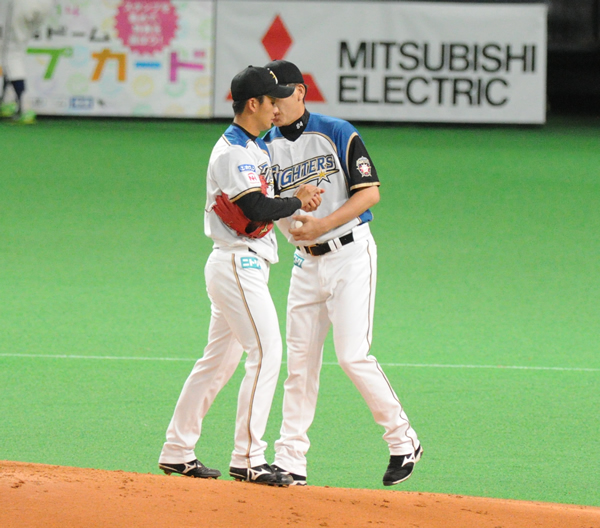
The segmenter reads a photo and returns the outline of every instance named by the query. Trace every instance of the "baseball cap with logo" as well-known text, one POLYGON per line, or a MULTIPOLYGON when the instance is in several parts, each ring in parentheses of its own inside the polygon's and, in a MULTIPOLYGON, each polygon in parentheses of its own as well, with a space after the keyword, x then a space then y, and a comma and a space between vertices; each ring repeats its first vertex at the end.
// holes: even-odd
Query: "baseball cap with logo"
POLYGON ((296 65, 291 62, 283 60, 276 60, 268 63, 265 67, 273 71, 279 80, 280 83, 285 85, 290 84, 305 84, 302 73, 296 65))
POLYGON ((275 73, 264 67, 257 67, 250 65, 234 77, 231 83, 231 94, 234 101, 243 101, 255 97, 266 95, 277 98, 286 98, 292 95, 294 91, 293 87, 288 87, 280 85, 275 73))

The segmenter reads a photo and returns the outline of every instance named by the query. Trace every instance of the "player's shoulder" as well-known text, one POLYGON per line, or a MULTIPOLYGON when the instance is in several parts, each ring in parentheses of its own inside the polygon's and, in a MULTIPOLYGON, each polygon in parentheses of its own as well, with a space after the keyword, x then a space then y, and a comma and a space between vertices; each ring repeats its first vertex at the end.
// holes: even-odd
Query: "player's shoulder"
POLYGON ((243 156, 249 155, 253 156, 262 155, 258 153, 262 151, 264 155, 269 156, 269 152, 267 147, 262 138, 250 138, 243 129, 232 124, 222 135, 213 149, 213 154, 237 153, 243 156))
POLYGON ((250 159, 254 159, 256 155, 254 150, 249 148, 252 140, 242 133, 241 135, 235 130, 227 129, 221 136, 214 146, 211 153, 209 161, 211 165, 227 163, 240 160, 250 159))
POLYGON ((226 130, 221 137, 221 138, 226 145, 235 147, 236 146, 240 147, 247 148, 252 141, 244 131, 243 129, 238 126, 231 124, 226 130))
POLYGON ((283 136, 281 132, 278 127, 273 126, 266 132, 262 139, 267 145, 271 143, 276 139, 279 138, 283 138, 283 136))
POLYGON ((323 114, 315 113, 311 112, 308 124, 306 130, 308 132, 313 132, 322 133, 332 137, 344 135, 351 135, 358 132, 356 128, 349 122, 343 119, 323 114))

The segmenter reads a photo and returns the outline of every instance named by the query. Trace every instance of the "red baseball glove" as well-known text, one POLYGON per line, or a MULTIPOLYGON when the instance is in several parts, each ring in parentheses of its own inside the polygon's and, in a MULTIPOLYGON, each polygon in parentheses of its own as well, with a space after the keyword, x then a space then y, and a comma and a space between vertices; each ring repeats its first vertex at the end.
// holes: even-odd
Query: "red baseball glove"
POLYGON ((226 194, 222 194, 216 198, 216 204, 213 209, 215 212, 226 225, 241 235, 250 238, 262 238, 273 229, 273 222, 264 222, 252 221, 246 217, 240 207, 230 201, 226 194))

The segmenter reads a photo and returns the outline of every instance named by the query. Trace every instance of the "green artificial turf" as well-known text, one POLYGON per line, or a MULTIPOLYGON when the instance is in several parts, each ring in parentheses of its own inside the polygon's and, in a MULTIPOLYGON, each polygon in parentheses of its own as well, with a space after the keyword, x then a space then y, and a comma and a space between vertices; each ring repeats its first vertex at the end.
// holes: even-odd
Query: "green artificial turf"
MULTIPOLYGON (((600 406, 600 359, 597 334, 600 321, 600 122, 589 119, 552 118, 545 127, 359 126, 382 179, 382 200, 375 208, 372 229, 379 246, 379 273, 373 353, 384 367, 422 441, 426 452, 410 480, 397 489, 583 504, 600 506, 597 478, 600 468, 597 410, 600 406)), ((164 433, 183 382, 205 344, 210 308, 204 289, 203 266, 212 244, 203 235, 204 179, 210 150, 228 123, 220 122, 47 119, 32 127, 0 126, 0 459, 155 473, 164 433)), ((388 457, 382 434, 359 395, 336 364, 331 340, 327 340, 317 416, 310 432, 309 482, 316 485, 379 488, 388 457)), ((240 367, 207 416, 198 452, 202 460, 226 472, 232 447, 237 389, 243 371, 240 367)), ((280 263, 272 268, 271 287, 283 330, 292 248, 280 238, 280 263)), ((270 458, 280 423, 284 364, 266 435, 270 458)))

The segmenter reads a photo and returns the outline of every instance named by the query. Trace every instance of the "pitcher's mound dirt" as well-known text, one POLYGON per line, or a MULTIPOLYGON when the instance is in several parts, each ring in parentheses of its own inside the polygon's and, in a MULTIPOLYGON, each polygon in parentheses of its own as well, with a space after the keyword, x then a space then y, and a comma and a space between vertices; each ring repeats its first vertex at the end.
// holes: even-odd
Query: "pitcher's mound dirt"
POLYGON ((282 489, 224 480, 202 480, 178 477, 8 462, 0 462, 0 528, 42 528, 219 527, 336 527, 495 528, 600 528, 600 508, 412 492, 346 489, 308 486, 303 488, 293 487, 282 489))

